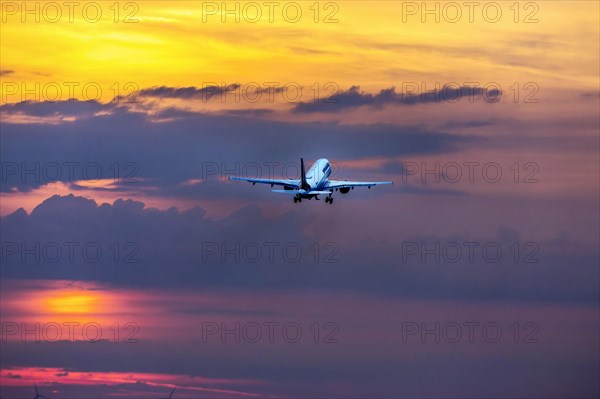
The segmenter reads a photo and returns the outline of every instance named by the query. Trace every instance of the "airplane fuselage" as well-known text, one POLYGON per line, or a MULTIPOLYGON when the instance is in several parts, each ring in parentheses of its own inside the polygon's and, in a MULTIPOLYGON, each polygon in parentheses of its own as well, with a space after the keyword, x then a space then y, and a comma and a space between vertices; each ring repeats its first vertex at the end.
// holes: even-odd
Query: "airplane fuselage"
MULTIPOLYGON (((324 190, 327 184, 328 179, 331 174, 332 169, 330 163, 327 159, 323 158, 316 161, 306 173, 306 181, 310 187, 307 191, 313 190, 316 191, 324 190)), ((302 196, 305 197, 311 197, 310 193, 302 196)))

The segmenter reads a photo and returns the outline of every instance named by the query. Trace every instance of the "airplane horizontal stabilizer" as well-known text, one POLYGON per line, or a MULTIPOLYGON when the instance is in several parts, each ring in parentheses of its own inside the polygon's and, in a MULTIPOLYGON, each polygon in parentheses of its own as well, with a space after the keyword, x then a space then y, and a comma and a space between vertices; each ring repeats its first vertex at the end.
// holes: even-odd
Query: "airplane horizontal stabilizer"
POLYGON ((299 193, 299 190, 289 190, 273 189, 275 190, 271 190, 271 192, 278 193, 292 194, 295 195, 299 193))
POLYGON ((271 192, 279 193, 283 193, 297 195, 295 194, 312 195, 327 195, 331 194, 331 191, 307 191, 309 192, 302 190, 303 191, 295 190, 287 190, 273 189, 275 190, 271 190, 271 192))
POLYGON ((312 190, 314 191, 310 191, 306 194, 314 195, 327 195, 332 194, 332 191, 316 191, 312 190))

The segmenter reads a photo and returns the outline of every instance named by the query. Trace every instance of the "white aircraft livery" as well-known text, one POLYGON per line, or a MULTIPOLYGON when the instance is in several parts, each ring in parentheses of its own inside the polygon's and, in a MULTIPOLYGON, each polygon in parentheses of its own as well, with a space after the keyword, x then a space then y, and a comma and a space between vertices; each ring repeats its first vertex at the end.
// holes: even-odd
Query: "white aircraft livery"
POLYGON ((257 183, 274 185, 283 186, 283 190, 279 189, 271 190, 273 192, 290 194, 294 195, 293 199, 294 203, 303 201, 301 199, 310 199, 314 198, 319 201, 318 195, 322 195, 326 196, 325 203, 333 204, 333 192, 338 191, 343 194, 346 194, 355 187, 366 187, 370 188, 375 185, 392 184, 392 181, 380 182, 368 182, 329 180, 332 169, 329 161, 323 158, 316 161, 310 169, 306 173, 305 171, 303 158, 301 158, 301 179, 266 179, 256 178, 230 177, 229 180, 236 180, 252 182, 254 186, 257 183))

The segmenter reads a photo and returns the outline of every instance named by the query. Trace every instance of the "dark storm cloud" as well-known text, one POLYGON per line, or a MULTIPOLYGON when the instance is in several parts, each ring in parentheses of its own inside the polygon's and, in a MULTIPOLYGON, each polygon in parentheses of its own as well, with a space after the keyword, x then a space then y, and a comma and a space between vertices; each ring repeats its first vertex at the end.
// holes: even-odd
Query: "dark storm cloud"
POLYGON ((222 96, 222 98, 229 93, 238 93, 238 95, 242 92, 246 93, 261 94, 265 93, 270 94, 274 94, 283 92, 287 89, 281 86, 265 87, 252 84, 243 87, 238 83, 227 85, 206 85, 200 88, 195 86, 183 87, 178 87, 160 86, 143 89, 138 92, 131 95, 131 97, 149 97, 186 99, 197 99, 207 101, 218 96, 222 96))
POLYGON ((54 103, 37 103, 25 102, 3 106, 3 112, 40 116, 63 115, 88 115, 72 122, 56 125, 2 124, 2 192, 8 192, 15 188, 23 192, 55 180, 71 182, 92 177, 113 178, 115 165, 122 169, 125 164, 132 163, 136 165, 135 177, 155 182, 159 185, 175 186, 190 179, 202 179, 207 165, 217 163, 235 171, 235 164, 274 162, 298 162, 300 155, 309 160, 327 156, 331 161, 377 157, 395 157, 401 155, 446 153, 483 140, 473 136, 460 136, 409 126, 399 126, 386 124, 352 125, 330 122, 301 122, 291 123, 224 114, 215 115, 198 113, 172 108, 167 109, 153 116, 167 121, 158 123, 152 122, 145 114, 130 111, 113 103, 105 105, 94 102, 65 101, 54 103))
POLYGON ((142 97, 178 98, 181 99, 190 99, 194 98, 199 99, 208 100, 215 96, 220 95, 240 89, 240 84, 232 84, 225 86, 211 85, 199 88, 193 86, 187 87, 177 87, 159 86, 140 90, 136 95, 142 97))
POLYGON ((460 86, 462 87, 447 87, 437 90, 419 93, 397 93, 394 87, 383 89, 377 94, 362 92, 358 86, 353 86, 348 90, 337 93, 325 99, 316 100, 312 102, 299 102, 292 111, 300 113, 321 112, 340 112, 347 109, 362 106, 368 106, 380 108, 386 105, 410 105, 458 101, 462 98, 474 98, 479 97, 485 94, 491 97, 496 97, 500 94, 498 90, 487 90, 480 87, 460 86))
POLYGON ((227 288, 265 291, 287 289, 313 289, 329 291, 355 291, 375 295, 445 299, 581 302, 594 303, 598 296, 597 275, 598 251, 572 242, 565 236, 556 237, 553 242, 539 243, 534 263, 513 262, 511 248, 514 243, 527 241, 515 231, 500 227, 495 237, 485 237, 475 240, 459 235, 448 237, 423 237, 413 236, 386 238, 376 242, 368 240, 356 246, 345 246, 343 237, 332 238, 338 245, 333 262, 325 262, 325 258, 314 261, 309 248, 315 241, 301 229, 307 214, 296 208, 278 217, 268 219, 255 205, 243 208, 220 220, 208 218, 200 207, 182 212, 172 209, 164 211, 145 208, 141 202, 119 200, 112 204, 97 205, 94 201, 70 195, 65 197, 53 196, 41 204, 29 215, 20 210, 1 219, 3 249, 2 278, 91 280, 132 287, 227 288), (419 255, 403 258, 404 245, 408 242, 432 248, 438 243, 461 243, 473 241, 481 243, 495 242, 502 246, 505 255, 497 262, 484 261, 480 256, 471 263, 466 255, 457 262, 430 262, 423 262, 419 255), (103 247, 106 256, 95 262, 86 262, 82 256, 73 262, 51 262, 43 256, 39 261, 32 256, 22 257, 20 243, 30 247, 51 242, 94 242, 103 247), (108 246, 115 242, 134 242, 137 249, 133 263, 113 260, 108 246), (301 248, 302 256, 292 261, 281 255, 281 247, 293 242, 301 248), (250 242, 264 255, 257 262, 237 249, 250 242), (267 242, 279 243, 274 258, 267 259, 267 242))
POLYGON ((34 101, 26 101, 15 103, 10 103, 0 106, 0 111, 6 115, 15 114, 20 114, 30 116, 44 117, 58 115, 62 116, 83 117, 89 117, 98 112, 105 111, 111 111, 115 109, 115 104, 112 103, 104 104, 94 100, 87 101, 71 100, 57 102, 49 101, 38 102, 34 101))
POLYGON ((600 98, 600 92, 583 92, 585 93, 581 93, 581 97, 583 97, 587 99, 590 98, 594 99, 596 98, 600 98))
POLYGON ((492 126, 497 124, 497 121, 489 119, 485 120, 478 120, 456 121, 449 121, 442 125, 443 130, 444 129, 468 128, 474 128, 492 126))
POLYGON ((247 116, 262 117, 267 115, 274 112, 272 111, 274 110, 263 108, 259 109, 249 109, 229 110, 225 111, 226 114, 242 116, 247 116))
POLYGON ((15 72, 12 70, 0 70, 0 76, 4 76, 7 75, 12 74, 15 72))

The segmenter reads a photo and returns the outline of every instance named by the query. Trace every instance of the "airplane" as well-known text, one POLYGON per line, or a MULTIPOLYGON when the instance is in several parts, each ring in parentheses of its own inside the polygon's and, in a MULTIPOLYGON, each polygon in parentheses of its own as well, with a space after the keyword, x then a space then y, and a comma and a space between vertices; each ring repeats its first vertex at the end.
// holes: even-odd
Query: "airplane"
POLYGON ((283 190, 279 189, 271 190, 272 192, 279 193, 294 194, 294 203, 300 202, 304 199, 310 199, 314 198, 319 201, 318 195, 325 195, 325 203, 333 204, 333 192, 338 191, 343 194, 346 194, 355 187, 365 186, 369 188, 376 185, 393 184, 391 181, 379 182, 364 182, 341 180, 328 180, 332 170, 330 162, 326 159, 318 159, 306 173, 303 158, 301 158, 301 179, 273 179, 251 178, 237 177, 231 176, 228 180, 247 181, 253 183, 270 184, 272 188, 274 185, 283 186, 283 190))

